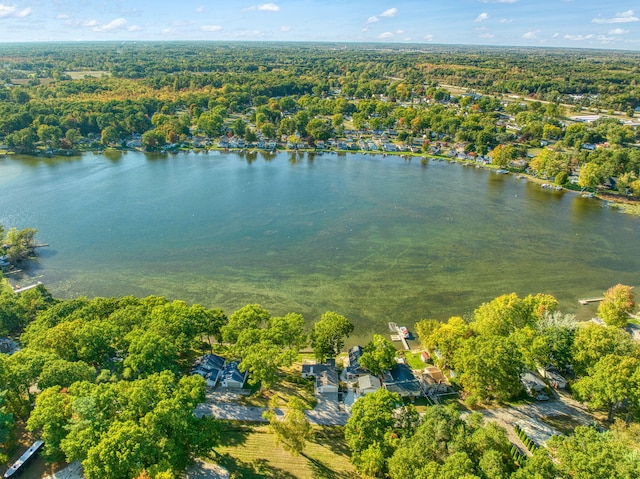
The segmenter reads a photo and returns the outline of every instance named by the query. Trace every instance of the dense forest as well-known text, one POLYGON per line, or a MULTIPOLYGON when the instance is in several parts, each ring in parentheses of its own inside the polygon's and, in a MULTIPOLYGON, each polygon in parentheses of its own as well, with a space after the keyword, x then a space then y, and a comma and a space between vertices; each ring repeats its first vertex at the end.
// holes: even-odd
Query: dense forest
MULTIPOLYGON (((225 440, 227 424, 207 416, 194 416, 194 408, 205 401, 206 385, 203 377, 189 374, 196 357, 210 351, 240 360, 239 369, 247 371, 254 396, 259 397, 282 381, 291 380, 290 365, 299 360, 300 348, 310 345, 319 362, 339 355, 353 326, 346 317, 330 311, 321 316, 306 335, 303 316, 293 313, 276 318, 258 305, 247 305, 230 314, 156 296, 57 300, 41 285, 16 295, 4 281, 0 286, 0 334, 18 338, 23 349, 0 356, 0 457, 4 463, 15 445, 18 424, 45 440, 44 455, 47 461, 82 461, 86 478, 176 478, 197 456, 219 461, 215 451, 225 440)), ((533 454, 529 457, 514 447, 505 429, 474 414, 461 417, 460 404, 422 406, 422 410, 385 388, 355 401, 343 433, 355 469, 367 477, 416 478, 572 478, 630 478, 639 475, 638 422, 640 411, 640 348, 624 329, 636 305, 632 289, 619 284, 608 290, 597 312, 606 324, 577 324, 573 318, 557 311, 557 301, 552 296, 541 294, 520 298, 511 293, 477 307, 472 318, 453 317, 445 323, 425 319, 416 325, 421 342, 444 371, 457 371, 452 381, 467 405, 479 404, 495 408, 524 397, 519 375, 525 369, 551 365, 571 377, 573 395, 594 410, 606 413, 600 424, 577 427, 572 435, 552 437, 543 448, 524 438, 533 454)), ((278 443, 293 454, 301 454, 314 432, 303 412, 314 405, 294 396, 285 404, 289 409, 282 421, 272 408, 265 413, 278 443)), ((361 356, 361 365, 375 375, 395 365, 396 350, 387 339, 375 334, 361 356)))
POLYGON ((607 188, 626 195, 640 195, 640 154, 637 147, 638 129, 632 118, 639 110, 638 54, 625 52, 537 49, 362 45, 173 43, 61 44, 3 45, 0 49, 0 142, 16 153, 69 154, 75 150, 133 146, 149 150, 186 147, 215 147, 219 138, 241 139, 238 145, 254 146, 271 142, 278 147, 314 148, 331 144, 348 149, 364 148, 355 142, 387 134, 400 149, 435 154, 489 155, 497 165, 528 167, 531 174, 563 184, 577 183, 584 188, 607 188))

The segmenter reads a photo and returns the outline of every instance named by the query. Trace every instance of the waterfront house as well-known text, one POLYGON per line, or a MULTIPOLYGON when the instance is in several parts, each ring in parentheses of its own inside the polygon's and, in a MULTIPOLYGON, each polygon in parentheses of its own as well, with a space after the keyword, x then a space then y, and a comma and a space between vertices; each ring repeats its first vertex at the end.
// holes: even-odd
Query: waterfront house
POLYGON ((376 377, 369 374, 358 377, 358 385, 356 391, 358 394, 363 395, 374 393, 381 388, 381 384, 380 380, 376 377))
POLYGON ((440 369, 434 366, 427 366, 418 378, 422 391, 426 394, 443 393, 447 392, 448 386, 446 378, 440 369))
POLYGON ((547 387, 546 383, 537 375, 531 371, 526 371, 520 375, 520 381, 526 390, 528 394, 533 395, 542 391, 547 387))
POLYGON ((208 387, 215 387, 219 380, 225 367, 226 361, 223 357, 213 354, 206 354, 196 360, 191 370, 191 374, 198 374, 204 378, 208 387))
POLYGON ((422 395, 422 390, 419 381, 414 375, 410 367, 406 364, 396 364, 390 371, 386 371, 384 374, 382 383, 383 387, 392 392, 396 393, 402 397, 416 398, 422 395))
POLYGON ((328 369, 332 369, 335 370, 335 359, 330 359, 321 364, 316 362, 310 363, 303 363, 301 370, 301 376, 304 378, 312 377, 316 377, 324 371, 328 369))
POLYGON ((233 389, 241 389, 246 381, 249 372, 242 372, 238 369, 239 361, 233 361, 226 364, 222 372, 220 382, 222 387, 233 389))
POLYGON ((345 374, 347 379, 353 379, 359 376, 368 374, 368 372, 361 367, 359 363, 359 359, 363 353, 363 348, 357 344, 348 351, 348 355, 345 366, 345 374))
POLYGON ((542 377, 546 379, 549 384, 556 389, 565 389, 568 384, 567 380, 559 373, 557 369, 551 366, 544 368, 539 368, 538 371, 542 377))
POLYGON ((316 393, 321 394, 337 394, 339 387, 339 382, 337 373, 335 369, 326 369, 319 373, 316 377, 315 389, 316 393))

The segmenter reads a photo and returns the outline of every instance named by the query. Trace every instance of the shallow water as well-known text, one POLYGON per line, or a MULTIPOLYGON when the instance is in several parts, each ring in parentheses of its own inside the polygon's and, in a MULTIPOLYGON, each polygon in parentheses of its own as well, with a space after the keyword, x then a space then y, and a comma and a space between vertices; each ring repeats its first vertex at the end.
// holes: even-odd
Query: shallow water
POLYGON ((48 243, 21 282, 41 281, 59 297, 157 294, 224 309, 228 313, 247 303, 259 303, 275 315, 297 310, 311 322, 327 309, 340 312, 356 323, 356 339, 385 329, 388 320, 411 326, 416 320, 463 314, 498 295, 514 291, 521 295, 543 291, 557 296, 564 311, 588 316, 592 309, 577 306, 577 298, 596 295, 617 282, 640 286, 640 220, 607 207, 604 203, 567 192, 550 191, 515 177, 433 160, 422 166, 421 161, 359 154, 313 156, 297 154, 184 153, 166 156, 131 153, 107 157, 93 154, 56 160, 15 157, 0 158, 0 223, 9 226, 38 228, 38 241, 48 243))

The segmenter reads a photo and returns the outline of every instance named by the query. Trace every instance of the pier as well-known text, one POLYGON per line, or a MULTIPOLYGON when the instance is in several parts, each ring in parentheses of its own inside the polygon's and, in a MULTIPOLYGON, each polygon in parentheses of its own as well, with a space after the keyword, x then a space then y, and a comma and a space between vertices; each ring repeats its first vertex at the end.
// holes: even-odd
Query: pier
POLYGON ((404 335, 401 331, 401 327, 398 327, 395 322, 388 322, 389 329, 392 334, 390 335, 391 341, 396 342, 398 341, 401 342, 405 350, 410 350, 407 340, 404 335))
POLYGON ((42 284, 42 282, 38 282, 36 283, 25 287, 14 289, 14 293, 18 294, 23 292, 34 288, 42 284))
POLYGON ((593 298, 579 299, 578 302, 582 305, 587 305, 591 303, 600 302, 605 298, 602 297, 596 297, 598 298, 593 298))

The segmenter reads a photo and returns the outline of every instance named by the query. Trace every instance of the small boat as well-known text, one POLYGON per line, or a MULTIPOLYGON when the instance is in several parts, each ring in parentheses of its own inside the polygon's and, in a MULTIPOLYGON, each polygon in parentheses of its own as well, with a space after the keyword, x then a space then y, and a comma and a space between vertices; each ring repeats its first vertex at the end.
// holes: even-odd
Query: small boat
POLYGON ((398 331, 404 338, 408 338, 409 336, 409 332, 407 328, 403 326, 398 327, 398 331))
POLYGON ((581 197, 586 198, 594 198, 594 193, 590 192, 592 193, 583 193, 581 196, 581 197))
POLYGON ((45 443, 41 440, 37 440, 31 445, 27 451, 25 451, 15 463, 10 466, 4 474, 3 478, 6 479, 18 476, 23 469, 35 456, 45 443))
POLYGON ((495 171, 497 172, 495 173, 500 174, 509 174, 509 171, 505 169, 499 169, 495 171))
POLYGON ((551 185, 547 183, 543 183, 541 186, 542 188, 549 189, 552 187, 551 185))
POLYGON ((557 191, 559 191, 563 190, 563 187, 558 185, 553 188, 557 191))

